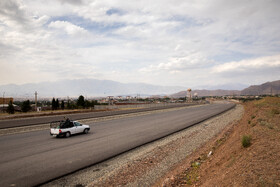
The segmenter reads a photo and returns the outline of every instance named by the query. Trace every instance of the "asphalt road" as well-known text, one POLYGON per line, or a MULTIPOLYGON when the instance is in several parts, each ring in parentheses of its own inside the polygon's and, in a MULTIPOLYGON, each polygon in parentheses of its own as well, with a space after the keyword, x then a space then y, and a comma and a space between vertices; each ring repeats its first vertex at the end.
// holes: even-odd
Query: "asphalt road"
POLYGON ((137 109, 126 110, 112 111, 93 112, 81 113, 70 114, 56 115, 50 116, 30 117, 26 118, 12 119, 0 120, 0 129, 18 127, 22 126, 35 125, 49 123, 52 121, 56 121, 63 120, 65 116, 66 117, 70 118, 72 120, 78 120, 91 118, 95 118, 108 116, 125 114, 141 112, 142 111, 147 111, 163 109, 167 108, 184 107, 182 106, 196 105, 194 104, 177 104, 173 105, 168 105, 160 107, 143 108, 137 109))
POLYGON ((41 184, 53 179, 78 170, 102 161, 144 144, 168 135, 209 118, 233 107, 233 104, 213 104, 165 112, 155 113, 142 116, 138 116, 118 119, 90 124, 91 130, 89 134, 72 136, 69 138, 55 138, 50 136, 48 130, 20 134, 3 136, 0 137, 0 186, 32 186, 41 184))

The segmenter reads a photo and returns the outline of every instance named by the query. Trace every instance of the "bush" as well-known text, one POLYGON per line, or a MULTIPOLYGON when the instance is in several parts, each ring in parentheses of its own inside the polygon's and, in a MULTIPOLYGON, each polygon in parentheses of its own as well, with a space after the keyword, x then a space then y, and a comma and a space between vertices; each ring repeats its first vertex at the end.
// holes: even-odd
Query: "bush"
POLYGON ((266 121, 264 119, 260 118, 256 120, 258 121, 256 122, 261 123, 262 121, 266 121))
POLYGON ((256 123, 251 123, 252 128, 253 127, 256 126, 256 123))
POLYGON ((274 115, 280 114, 279 110, 274 108, 274 109, 271 110, 271 114, 274 115))
POLYGON ((8 106, 7 111, 9 114, 14 114, 15 112, 15 110, 12 102, 10 101, 8 106))
POLYGON ((243 135, 242 140, 242 146, 245 148, 250 146, 251 144, 251 136, 243 135))
POLYGON ((85 101, 84 96, 80 95, 77 101, 77 106, 81 108, 85 108, 85 101))
POLYGON ((21 108, 22 112, 27 112, 31 110, 30 102, 31 101, 27 100, 23 102, 21 108))

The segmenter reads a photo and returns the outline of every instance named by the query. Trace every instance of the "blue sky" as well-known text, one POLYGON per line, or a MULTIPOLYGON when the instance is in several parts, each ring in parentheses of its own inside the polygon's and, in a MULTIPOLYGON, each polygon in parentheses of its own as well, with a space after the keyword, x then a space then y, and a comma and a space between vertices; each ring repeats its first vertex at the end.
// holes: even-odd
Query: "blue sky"
POLYGON ((133 1, 125 0, 78 0, 52 0, 48 1, 38 0, 0 0, 0 85, 11 84, 19 84, 66 79, 79 79, 88 78, 112 80, 125 83, 136 82, 141 82, 158 85, 172 85, 196 88, 202 88, 206 85, 213 87, 226 84, 245 85, 257 84, 280 79, 280 1, 276 0, 263 1, 259 0, 250 1, 232 0, 227 1, 219 0, 208 1, 161 0, 150 1, 146 0, 133 1))

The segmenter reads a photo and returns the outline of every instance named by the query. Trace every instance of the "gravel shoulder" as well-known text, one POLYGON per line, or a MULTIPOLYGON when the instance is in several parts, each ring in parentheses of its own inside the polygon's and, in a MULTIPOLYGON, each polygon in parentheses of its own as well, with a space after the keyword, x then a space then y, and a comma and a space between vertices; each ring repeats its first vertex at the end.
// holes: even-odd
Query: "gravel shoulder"
POLYGON ((161 178, 184 159, 212 138, 216 136, 226 127, 230 126, 241 118, 244 110, 242 105, 237 105, 235 108, 220 115, 215 117, 159 140, 142 146, 103 162, 58 179, 44 185, 42 186, 151 186, 157 182, 161 178))

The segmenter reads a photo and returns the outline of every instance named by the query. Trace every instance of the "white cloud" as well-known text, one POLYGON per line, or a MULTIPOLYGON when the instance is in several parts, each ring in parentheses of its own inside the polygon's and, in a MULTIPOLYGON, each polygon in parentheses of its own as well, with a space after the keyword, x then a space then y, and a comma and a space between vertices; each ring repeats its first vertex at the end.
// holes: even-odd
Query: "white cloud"
POLYGON ((212 70, 213 73, 227 73, 232 72, 230 73, 242 72, 246 73, 251 71, 252 70, 256 70, 256 69, 260 71, 267 69, 273 70, 275 68, 280 70, 280 55, 274 55, 276 56, 259 57, 261 58, 242 60, 237 62, 235 61, 233 62, 229 62, 219 65, 213 67, 212 70))
POLYGON ((243 82, 242 78, 231 78, 232 73, 237 74, 244 79, 246 72, 249 77, 245 80, 249 83, 256 79, 255 73, 259 74, 258 80, 264 82, 270 79, 280 78, 275 70, 279 70, 280 32, 279 34, 280 22, 279 1, 275 0, 269 1, 226 1, 220 0, 210 1, 157 0, 153 1, 143 0, 136 1, 110 0, 99 1, 85 0, 78 1, 52 0, 48 1, 16 0, 0 0, 0 55, 1 75, 0 84, 29 82, 52 79, 71 78, 71 73, 75 71, 75 78, 82 78, 86 77, 108 79, 124 82, 142 82, 165 85, 189 85, 213 84, 219 82, 243 82), (17 71, 31 74, 23 77, 18 76, 17 71), (9 78, 7 71, 11 72, 13 79, 9 78), (17 67, 13 71, 8 67, 17 67))
POLYGON ((180 57, 174 57, 170 58, 168 62, 164 63, 160 63, 156 65, 150 65, 149 67, 145 67, 141 69, 140 68, 140 72, 146 72, 165 71, 174 73, 183 72, 189 70, 198 69, 206 65, 212 61, 210 61, 208 60, 199 53, 193 52, 186 56, 180 57))
POLYGON ((51 22, 48 26, 50 28, 59 29, 57 30, 65 31, 67 34, 72 35, 82 34, 86 34, 87 32, 84 28, 80 27, 66 21, 53 21, 55 22, 51 22))
POLYGON ((4 1, 0 1, 0 8, 1 6, 0 12, 1 20, 3 23, 8 25, 13 24, 13 26, 17 25, 15 23, 19 24, 21 25, 26 23, 27 22, 25 13, 24 9, 24 5, 19 1, 14 1, 2 0, 4 1))

